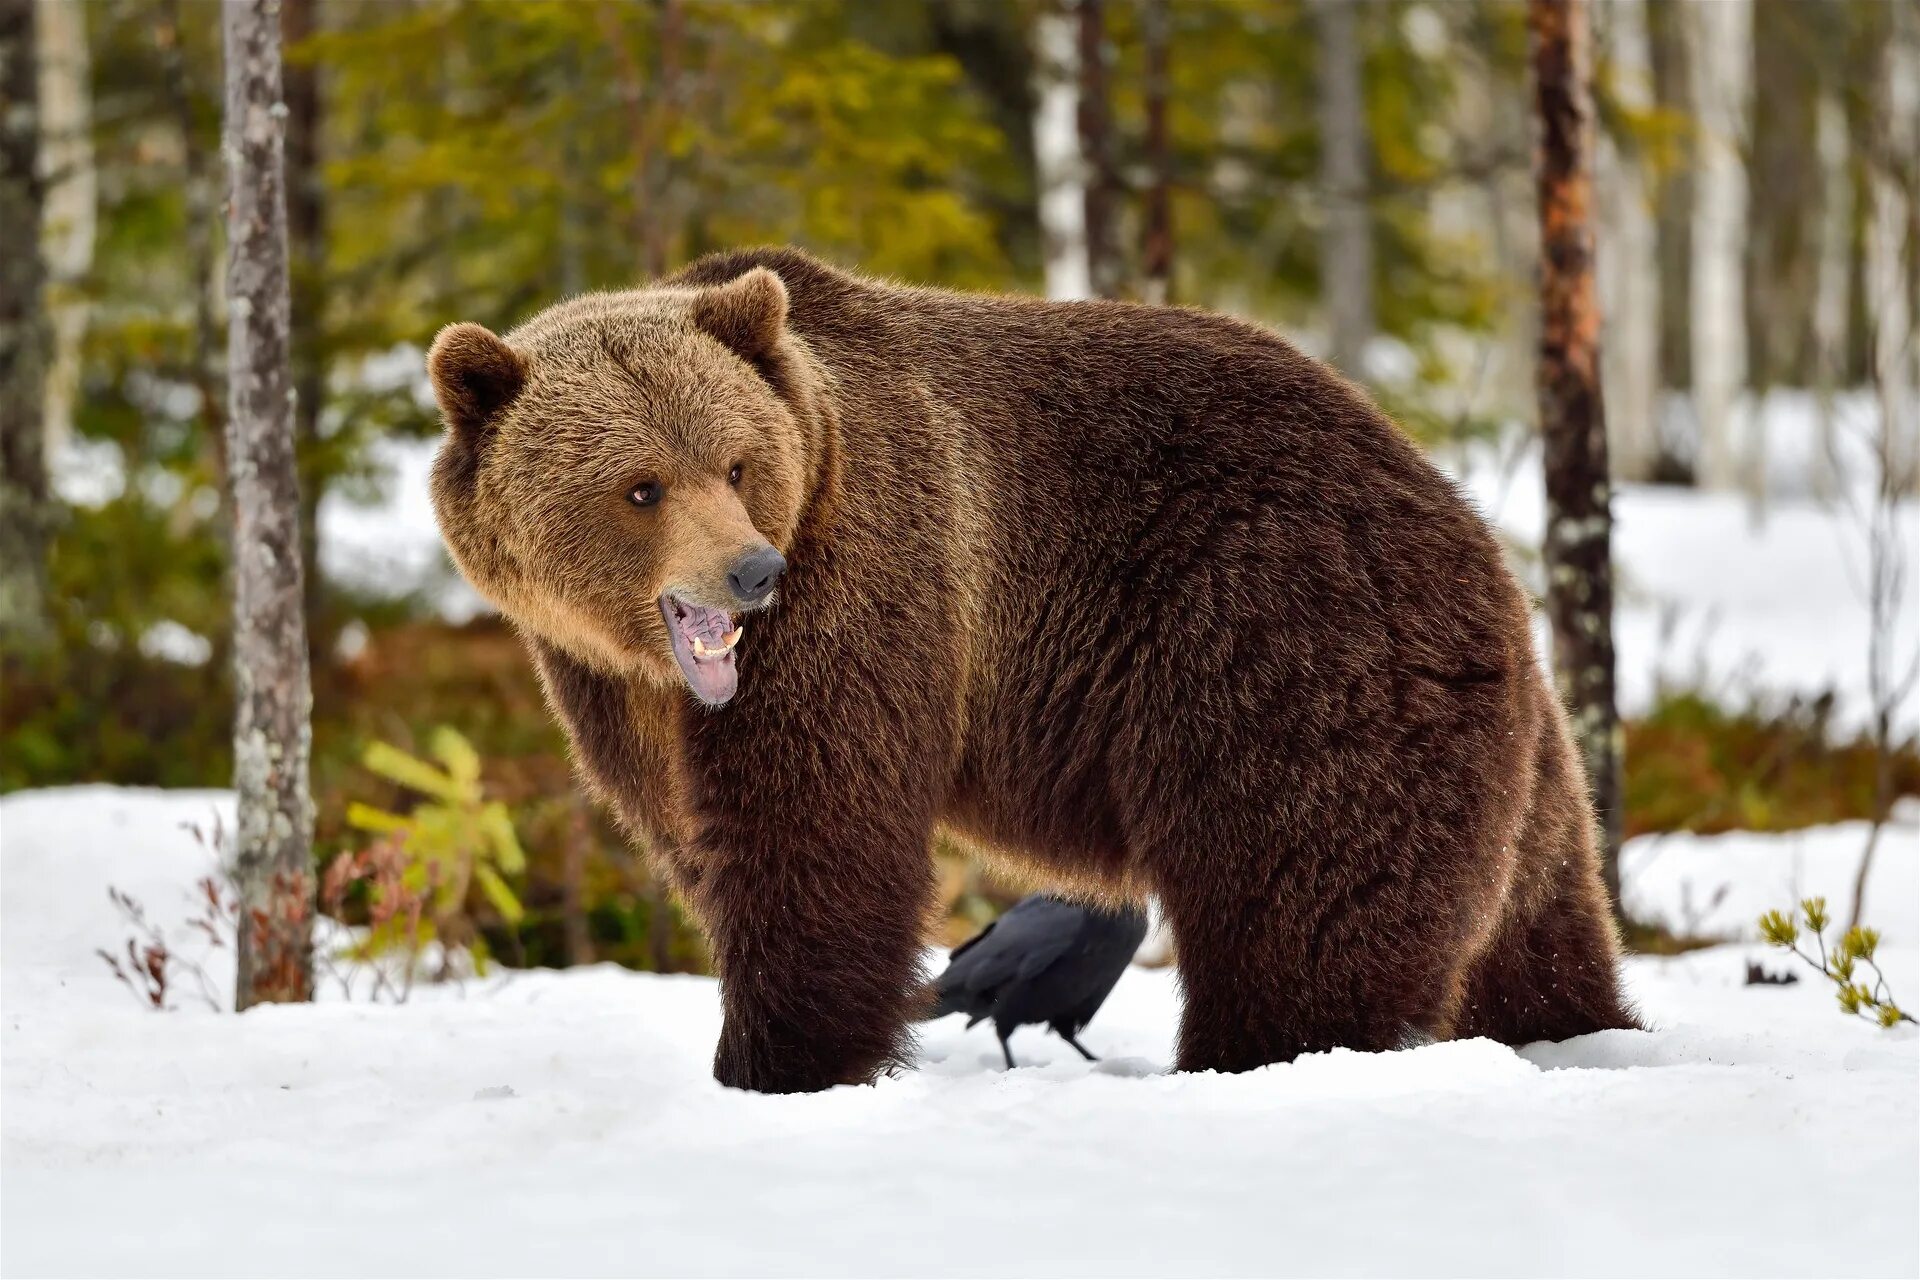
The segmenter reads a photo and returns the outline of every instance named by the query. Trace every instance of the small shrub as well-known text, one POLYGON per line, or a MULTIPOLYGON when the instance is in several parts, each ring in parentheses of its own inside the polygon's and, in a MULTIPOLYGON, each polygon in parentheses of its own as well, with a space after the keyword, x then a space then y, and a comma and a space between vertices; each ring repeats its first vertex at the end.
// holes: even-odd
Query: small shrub
POLYGON ((1800 949, 1801 924, 1792 911, 1768 911, 1758 922, 1763 936, 1769 944, 1787 950, 1831 980, 1837 986, 1837 998, 1842 1011, 1890 1028, 1902 1022, 1913 1023, 1917 1020, 1896 1005, 1874 957, 1880 938, 1879 931, 1861 927, 1847 929, 1831 952, 1822 933, 1831 921, 1824 897, 1811 897, 1800 903, 1800 912, 1810 936, 1814 955, 1800 949), (1872 986, 1868 985, 1860 969, 1871 970, 1872 986))
MULTIPOLYGON (((143 904, 126 891, 109 885, 108 897, 132 931, 118 951, 106 948, 95 949, 117 980, 153 1011, 168 1011, 178 1007, 171 1002, 177 974, 193 978, 199 996, 216 1012, 228 1005, 201 963, 186 944, 197 942, 202 954, 231 948, 239 916, 238 901, 224 875, 211 872, 199 878, 188 897, 190 913, 182 925, 186 937, 182 946, 170 945, 162 929, 150 919, 143 904)), ((195 823, 184 825, 218 866, 225 841, 225 831, 216 816, 211 836, 195 823)))
POLYGON ((348 826, 375 838, 333 860, 322 880, 322 906, 337 919, 351 916, 357 894, 367 922, 367 933, 344 953, 349 961, 373 962, 396 955, 404 961, 402 980, 392 994, 403 1000, 410 991, 420 960, 439 943, 441 978, 449 976, 453 949, 465 948, 483 968, 487 951, 469 901, 475 894, 501 922, 513 927, 525 911, 509 880, 525 871, 526 860, 506 804, 483 795, 480 756, 460 733, 442 726, 431 735, 430 750, 438 766, 383 742, 371 743, 362 756, 364 767, 421 797, 405 815, 357 801, 347 807, 348 826))

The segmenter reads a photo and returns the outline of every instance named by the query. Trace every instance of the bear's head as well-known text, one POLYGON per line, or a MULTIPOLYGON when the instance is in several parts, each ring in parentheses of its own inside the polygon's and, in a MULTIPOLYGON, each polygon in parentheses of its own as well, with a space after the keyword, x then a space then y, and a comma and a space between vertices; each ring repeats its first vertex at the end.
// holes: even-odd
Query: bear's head
POLYGON ((431 490, 442 534, 464 575, 518 625, 598 669, 685 685, 709 707, 727 703, 738 684, 735 657, 750 612, 772 604, 798 524, 813 460, 808 360, 787 326, 788 293, 776 273, 759 267, 721 286, 693 289, 659 288, 582 297, 557 305, 502 338, 476 324, 454 324, 438 334, 427 363, 446 431, 435 464, 431 490))

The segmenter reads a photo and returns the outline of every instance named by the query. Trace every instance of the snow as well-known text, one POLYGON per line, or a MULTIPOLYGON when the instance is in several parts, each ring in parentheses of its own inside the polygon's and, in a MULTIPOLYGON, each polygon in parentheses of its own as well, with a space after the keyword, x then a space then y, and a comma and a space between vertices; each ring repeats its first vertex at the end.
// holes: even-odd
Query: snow
MULTIPOLYGON (((1769 909, 1786 909, 1810 896, 1823 896, 1843 923, 1852 904, 1854 879, 1869 836, 1869 823, 1851 822, 1787 833, 1731 832, 1707 837, 1679 833, 1645 836, 1630 842, 1622 851, 1623 895, 1629 912, 1639 919, 1661 922, 1677 932, 1699 937, 1753 940, 1757 917, 1769 909)), ((1899 920, 1920 902, 1920 802, 1910 799, 1895 807, 1895 820, 1884 828, 1867 883, 1863 921, 1870 924, 1889 915, 1899 920)), ((1920 941, 1909 933, 1902 941, 1920 941)))
MULTIPOLYGON (((1170 971, 1131 970, 1085 1036, 1097 1066, 1035 1029, 1014 1037, 1020 1070, 1003 1072, 991 1037, 951 1019, 925 1028, 921 1069, 872 1087, 777 1099, 721 1090, 707 1073, 720 1015, 712 982, 596 968, 530 973, 424 990, 403 1006, 338 1002, 216 1015, 186 999, 174 1014, 144 1011, 92 953, 124 937, 104 888, 128 889, 173 931, 210 855, 177 825, 228 810, 223 794, 90 787, 0 798, 0 1269, 10 1274, 840 1274, 1912 1274, 1920 1269, 1920 1039, 1843 1018, 1821 986, 1742 987, 1751 942, 1627 966, 1631 991, 1654 1029, 1513 1050, 1476 1040, 1383 1054, 1331 1053, 1238 1077, 1166 1075, 1178 1000, 1170 971)), ((1741 906, 1780 905, 1789 880, 1842 900, 1856 830, 1834 828, 1787 845, 1746 835, 1633 849, 1631 889, 1677 911, 1681 884, 1731 883, 1741 906)), ((1911 825, 1884 847, 1868 906, 1896 992, 1920 1000, 1920 920, 1911 825)))

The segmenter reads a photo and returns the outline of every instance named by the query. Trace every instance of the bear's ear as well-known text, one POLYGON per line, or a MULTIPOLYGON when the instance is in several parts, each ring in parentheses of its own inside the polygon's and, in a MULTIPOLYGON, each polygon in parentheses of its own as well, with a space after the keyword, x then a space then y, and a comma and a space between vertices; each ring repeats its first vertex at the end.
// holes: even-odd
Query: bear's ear
POLYGON ((731 281, 699 293, 693 304, 692 316, 695 324, 749 362, 760 362, 771 357, 785 327, 788 310, 788 291, 779 276, 765 267, 757 267, 731 281))
POLYGON ((456 323, 440 330, 428 355, 428 369, 434 393, 449 428, 468 436, 476 436, 521 392, 527 377, 526 361, 490 330, 475 323, 456 323))

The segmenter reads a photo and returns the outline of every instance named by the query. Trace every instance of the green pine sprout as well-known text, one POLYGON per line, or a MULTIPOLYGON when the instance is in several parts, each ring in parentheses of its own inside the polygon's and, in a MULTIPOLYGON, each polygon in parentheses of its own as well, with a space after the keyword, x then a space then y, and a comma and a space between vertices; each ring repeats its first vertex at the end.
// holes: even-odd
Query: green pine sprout
POLYGON ((1841 941, 1841 949, 1843 953, 1855 958, 1871 961, 1872 957, 1880 939, 1879 931, 1856 926, 1848 931, 1841 941))
POLYGON ((1824 897, 1810 897, 1800 902, 1799 915, 1813 938, 1813 955, 1799 948, 1801 928, 1794 913, 1770 910, 1758 919, 1759 930, 1767 944, 1790 952, 1835 983, 1837 1002, 1844 1013, 1871 1021, 1883 1028, 1891 1028, 1902 1022, 1915 1023, 1916 1019, 1896 1005, 1874 956, 1881 937, 1878 930, 1862 927, 1849 928, 1830 951, 1822 932, 1831 920, 1824 897), (1872 984, 1856 979, 1856 969, 1861 963, 1871 970, 1872 984))
POLYGON ((1759 926, 1763 936, 1770 944, 1784 948, 1791 948, 1798 939, 1798 928, 1792 915, 1775 910, 1766 912, 1760 919, 1759 926))

